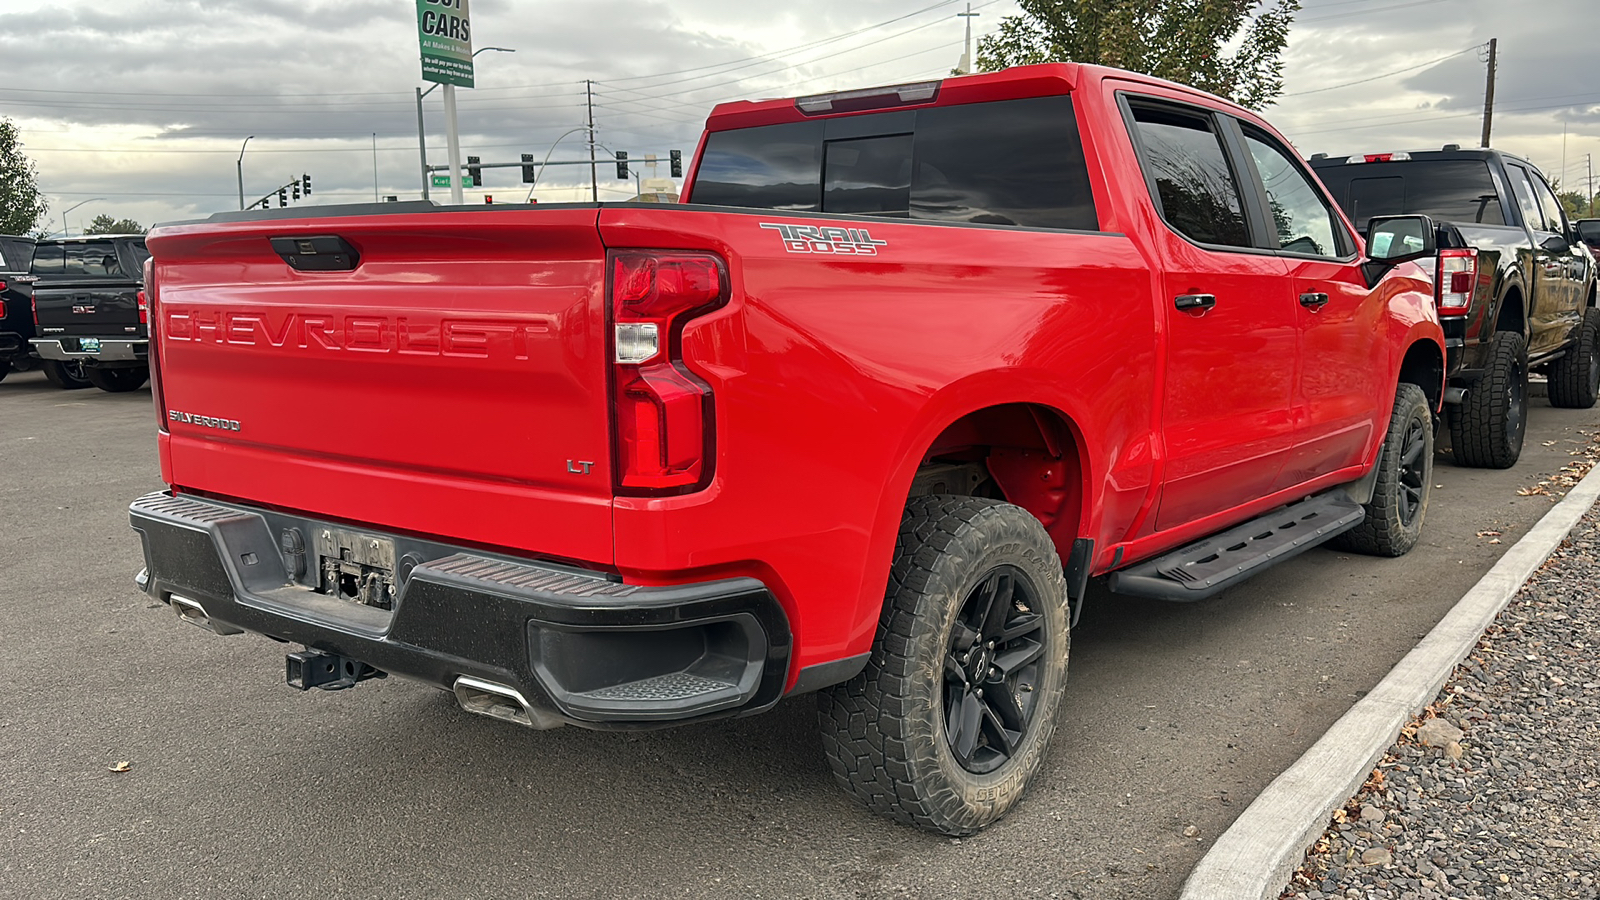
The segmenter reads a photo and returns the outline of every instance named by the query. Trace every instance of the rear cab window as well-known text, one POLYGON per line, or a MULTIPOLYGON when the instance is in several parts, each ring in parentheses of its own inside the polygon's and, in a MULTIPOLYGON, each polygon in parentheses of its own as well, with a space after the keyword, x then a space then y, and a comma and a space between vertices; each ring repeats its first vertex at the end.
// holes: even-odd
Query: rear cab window
POLYGON ((115 241, 89 241, 58 244, 42 244, 36 247, 31 270, 33 275, 101 278, 110 277, 128 277, 120 260, 115 241))
POLYGON ((1141 162, 1162 216, 1173 229, 1198 244, 1245 248, 1253 245, 1245 215, 1239 180, 1229 163, 1214 116, 1196 110, 1136 102, 1129 105, 1138 141, 1141 162))
POLYGON ((1396 215, 1427 215, 1436 220, 1461 223, 1505 225, 1501 196, 1487 161, 1479 159, 1447 160, 1413 160, 1346 163, 1316 166, 1316 173, 1358 230, 1365 232, 1371 217, 1396 215))
POLYGON ((716 132, 708 135, 689 198, 693 203, 785 211, 877 216, 923 221, 1092 231, 1100 229, 1070 96, 1064 95, 874 113, 716 132))

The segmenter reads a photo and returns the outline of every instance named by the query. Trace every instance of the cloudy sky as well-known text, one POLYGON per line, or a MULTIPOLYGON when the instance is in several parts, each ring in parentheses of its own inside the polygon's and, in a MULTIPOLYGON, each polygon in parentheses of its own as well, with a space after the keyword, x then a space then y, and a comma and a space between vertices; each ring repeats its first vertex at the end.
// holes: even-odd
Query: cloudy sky
MULTIPOLYGON (((51 204, 49 230, 77 229, 98 213, 150 223, 238 208, 237 163, 245 136, 244 185, 247 203, 304 172, 312 175, 315 194, 301 204, 371 201, 375 195, 414 198, 421 193, 414 89, 420 85, 415 3, 400 0, 0 0, 0 114, 16 123, 51 204)), ((477 89, 458 91, 463 153, 502 163, 527 153, 556 160, 580 158, 591 89, 598 141, 635 159, 679 149, 691 154, 706 113, 719 100, 793 95, 937 77, 955 67, 962 53, 964 0, 825 0, 783 5, 745 0, 471 0, 473 46, 514 49, 477 55, 477 89)), ((1591 72, 1593 0, 1304 0, 1285 53, 1285 94, 1266 115, 1306 154, 1478 144, 1485 77, 1482 45, 1499 38, 1494 145, 1526 156, 1574 188, 1587 179, 1586 155, 1600 156, 1600 90, 1591 72)), ((536 196, 546 202, 588 198, 587 167, 551 168, 536 196)), ((528 194, 515 169, 492 171, 468 199, 522 200, 528 194)), ((430 162, 443 163, 445 139, 441 90, 424 100, 430 162)), ((1013 0, 972 0, 976 36, 1017 11, 1013 0)), ((601 169, 600 198, 622 200, 634 193, 609 167, 601 169)))

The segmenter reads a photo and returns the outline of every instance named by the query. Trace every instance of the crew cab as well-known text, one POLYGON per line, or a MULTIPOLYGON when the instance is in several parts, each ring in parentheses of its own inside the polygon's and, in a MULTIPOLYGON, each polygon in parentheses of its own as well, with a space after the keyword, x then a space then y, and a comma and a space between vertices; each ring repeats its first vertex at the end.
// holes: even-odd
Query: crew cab
POLYGON ((1404 213, 1425 214, 1440 222, 1435 293, 1447 343, 1447 414, 1454 460, 1463 466, 1508 468, 1518 460, 1525 434, 1528 371, 1543 371, 1548 377, 1548 395, 1552 406, 1590 409, 1600 394, 1600 311, 1596 311, 1596 264, 1540 171, 1525 159, 1493 149, 1466 149, 1449 145, 1438 151, 1368 153, 1313 159, 1310 164, 1357 226, 1371 217, 1404 213))
POLYGON ((1359 236, 1282 137, 1252 112, 1185 87, 1115 69, 1054 64, 877 89, 718 106, 710 114, 681 203, 442 207, 424 202, 227 214, 153 230, 148 278, 162 490, 131 505, 146 564, 138 583, 189 622, 219 633, 254 632, 306 647, 286 659, 291 685, 339 689, 388 673, 452 690, 463 709, 532 727, 645 728, 763 712, 788 695, 817 692, 824 748, 841 785, 879 813, 949 835, 975 832, 1010 809, 1045 754, 1065 682, 1069 633, 1092 577, 1121 594, 1197 601, 1320 542, 1396 557, 1419 539, 1431 486, 1432 420, 1443 395, 1444 344, 1431 293, 1435 227, 1422 215, 1379 219, 1359 236))
POLYGON ((62 387, 81 387, 90 384, 109 392, 125 392, 140 389, 148 379, 146 311, 142 297, 142 266, 148 256, 143 235, 96 235, 41 241, 35 248, 32 267, 34 313, 38 334, 30 340, 51 381, 62 387))
POLYGON ((26 277, 31 263, 34 241, 28 237, 0 235, 0 381, 15 367, 28 368, 30 350, 29 341, 34 332, 30 291, 26 283, 17 279, 26 277))

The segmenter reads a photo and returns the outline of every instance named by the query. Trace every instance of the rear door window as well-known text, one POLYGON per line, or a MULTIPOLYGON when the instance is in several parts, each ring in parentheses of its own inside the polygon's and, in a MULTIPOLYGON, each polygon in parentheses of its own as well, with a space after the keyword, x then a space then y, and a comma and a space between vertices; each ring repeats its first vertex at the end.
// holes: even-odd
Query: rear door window
POLYGON ((1085 230, 1099 227, 1070 96, 1056 96, 888 112, 718 132, 709 135, 690 196, 694 203, 791 211, 885 216, 951 222, 1085 230))
POLYGON ((1252 245, 1244 214, 1238 180, 1228 162, 1211 115, 1164 107, 1137 105, 1131 108, 1140 144, 1141 162, 1164 218, 1172 228, 1197 243, 1241 247, 1252 245))

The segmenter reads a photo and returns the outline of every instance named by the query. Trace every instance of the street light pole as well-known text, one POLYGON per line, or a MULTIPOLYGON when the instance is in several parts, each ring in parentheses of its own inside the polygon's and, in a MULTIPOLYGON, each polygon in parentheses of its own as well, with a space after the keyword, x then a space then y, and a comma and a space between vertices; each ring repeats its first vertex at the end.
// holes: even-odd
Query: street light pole
POLYGON ((105 198, 91 198, 77 203, 63 211, 63 233, 65 237, 70 237, 70 226, 67 220, 67 214, 79 207, 89 202, 104 201, 105 198))
POLYGON ((239 207, 241 211, 244 210, 244 196, 242 174, 242 158, 249 140, 253 139, 253 135, 246 138, 241 146, 241 151, 236 163, 238 176, 238 187, 239 207))
MULTIPOLYGON (((451 203, 460 204, 464 202, 461 185, 459 142, 453 85, 445 84, 444 100, 447 114, 447 141, 450 155, 451 203)), ((441 84, 435 83, 425 91, 416 87, 416 98, 423 199, 430 199, 430 179, 426 155, 425 130, 422 99, 441 84)), ((472 52, 472 58, 486 51, 506 52, 516 52, 514 48, 485 47, 472 52)))

